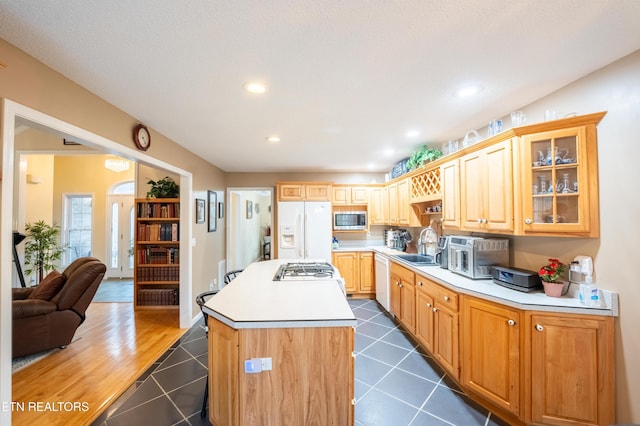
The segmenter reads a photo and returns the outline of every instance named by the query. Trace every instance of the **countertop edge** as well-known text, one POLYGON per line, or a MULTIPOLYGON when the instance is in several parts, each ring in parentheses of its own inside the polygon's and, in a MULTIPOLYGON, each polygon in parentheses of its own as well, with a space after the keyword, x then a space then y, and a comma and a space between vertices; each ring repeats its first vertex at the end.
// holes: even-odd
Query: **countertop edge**
MULTIPOLYGON (((410 263, 394 257, 395 254, 401 254, 402 252, 384 247, 369 247, 368 249, 376 253, 387 257, 389 260, 399 264, 414 272, 424 276, 443 286, 459 293, 492 301, 508 306, 526 311, 537 311, 593 315, 617 317, 619 316, 618 294, 605 289, 601 289, 606 304, 609 308, 578 306, 567 306, 539 303, 525 303, 518 301, 458 286, 442 278, 429 273, 430 268, 437 268, 442 271, 447 271, 437 266, 431 266, 423 267, 415 266, 410 263)), ((460 276, 455 279, 466 280, 472 282, 477 281, 460 276)), ((508 290, 515 292, 514 296, 517 295, 522 297, 523 295, 513 290, 508 290)), ((573 288, 570 294, 576 294, 577 289, 573 288)), ((577 300, 577 297, 567 298, 577 300)))
POLYGON ((357 325, 357 319, 351 319, 316 320, 308 320, 272 321, 235 321, 203 305, 203 311, 213 318, 234 329, 247 329, 270 328, 310 328, 333 327, 352 327, 357 325))

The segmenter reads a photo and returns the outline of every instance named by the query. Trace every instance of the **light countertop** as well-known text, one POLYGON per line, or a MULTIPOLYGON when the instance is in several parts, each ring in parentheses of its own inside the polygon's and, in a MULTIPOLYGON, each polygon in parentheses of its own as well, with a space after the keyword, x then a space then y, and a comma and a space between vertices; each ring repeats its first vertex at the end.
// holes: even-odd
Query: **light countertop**
POLYGON ((252 263, 235 279, 207 301, 203 308, 206 313, 235 329, 244 328, 328 327, 353 326, 357 323, 339 283, 335 280, 303 281, 272 281, 279 266, 292 260, 278 259, 252 263))
POLYGON ((495 284, 491 279, 473 280, 437 266, 416 266, 396 258, 393 256, 404 252, 383 246, 371 246, 367 249, 384 255, 394 262, 459 293, 466 294, 493 301, 524 310, 529 310, 610 316, 619 317, 618 294, 604 289, 600 288, 602 298, 600 306, 596 307, 586 306, 580 303, 578 296, 578 287, 572 284, 567 295, 560 297, 550 297, 545 295, 543 290, 539 290, 529 293, 514 290, 495 284))

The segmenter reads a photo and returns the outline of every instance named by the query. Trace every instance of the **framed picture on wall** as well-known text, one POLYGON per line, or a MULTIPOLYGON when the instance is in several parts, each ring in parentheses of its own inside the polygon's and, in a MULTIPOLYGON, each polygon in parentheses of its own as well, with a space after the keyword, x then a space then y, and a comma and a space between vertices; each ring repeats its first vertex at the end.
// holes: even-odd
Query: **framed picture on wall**
POLYGON ((196 199, 196 222, 197 224, 201 224, 205 222, 205 217, 206 207, 205 200, 203 199, 196 199))
POLYGON ((215 191, 207 190, 208 200, 208 232, 212 232, 216 231, 217 221, 217 194, 215 191))
POLYGON ((253 202, 248 200, 246 202, 246 218, 248 219, 252 219, 253 215, 253 202))

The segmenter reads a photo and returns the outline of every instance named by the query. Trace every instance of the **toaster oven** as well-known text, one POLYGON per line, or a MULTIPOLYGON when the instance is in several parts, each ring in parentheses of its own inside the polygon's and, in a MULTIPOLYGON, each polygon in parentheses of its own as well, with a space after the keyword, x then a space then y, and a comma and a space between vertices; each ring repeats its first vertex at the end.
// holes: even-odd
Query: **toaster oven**
POLYGON ((451 236, 449 242, 448 262, 449 270, 472 279, 488 279, 492 278, 492 272, 491 267, 495 265, 504 266, 509 266, 509 240, 505 239, 486 239, 478 237, 456 236, 451 236))

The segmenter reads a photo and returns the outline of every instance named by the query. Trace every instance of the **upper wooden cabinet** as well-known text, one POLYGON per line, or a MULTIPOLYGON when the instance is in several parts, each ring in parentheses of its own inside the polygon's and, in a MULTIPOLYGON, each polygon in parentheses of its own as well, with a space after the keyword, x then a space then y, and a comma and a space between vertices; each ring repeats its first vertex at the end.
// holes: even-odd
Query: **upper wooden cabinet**
POLYGON ((385 225, 387 222, 387 217, 384 212, 388 212, 388 188, 380 185, 371 188, 369 202, 369 225, 385 225))
POLYGON ((587 115, 556 120, 510 129, 458 152, 448 161, 440 165, 443 204, 442 221, 445 228, 469 231, 521 235, 599 237, 598 175, 597 166, 597 136, 596 126, 606 113, 602 112, 587 115))
POLYGON ((369 202, 369 196, 370 188, 367 186, 356 186, 336 185, 332 185, 332 205, 367 205, 369 202))
POLYGON ((520 164, 521 174, 522 215, 519 224, 522 233, 526 235, 564 234, 591 237, 599 237, 598 173, 597 169, 596 128, 596 123, 580 126, 526 135, 521 138, 522 160, 520 164))
POLYGON ((410 182, 409 177, 405 179, 399 180, 388 185, 389 203, 389 210, 388 223, 392 225, 403 226, 421 226, 421 224, 410 204, 410 182))
POLYGON ((461 227, 465 230, 491 232, 512 232, 514 228, 513 219, 513 206, 514 202, 513 191, 512 155, 511 140, 506 140, 462 157, 460 163, 461 227))
POLYGON ((278 201, 331 201, 331 183, 322 183, 306 182, 302 183, 296 182, 283 182, 277 184, 277 193, 278 201))
POLYGON ((460 186, 459 163, 459 158, 448 162, 440 166, 440 173, 442 181, 442 221, 443 227, 450 228, 460 228, 460 211, 461 207, 460 198, 460 186))

